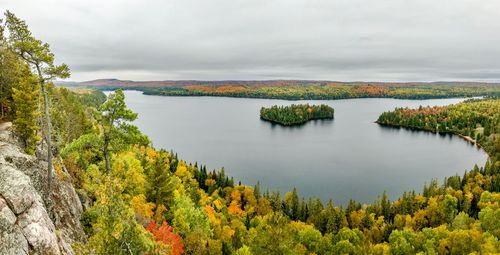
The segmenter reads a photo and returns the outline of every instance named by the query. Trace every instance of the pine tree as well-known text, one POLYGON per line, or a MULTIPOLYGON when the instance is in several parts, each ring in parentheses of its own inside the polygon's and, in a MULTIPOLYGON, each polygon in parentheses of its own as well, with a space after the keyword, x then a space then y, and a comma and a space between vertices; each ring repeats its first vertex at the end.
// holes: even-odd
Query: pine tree
POLYGON ((254 195, 256 199, 259 199, 261 196, 260 187, 260 183, 258 180, 255 186, 253 192, 254 190, 254 195))
POLYGON ((293 220, 297 220, 299 217, 299 200, 297 191, 295 187, 294 188, 292 192, 291 203, 290 207, 291 211, 291 217, 293 220))
POLYGON ((149 139, 141 133, 138 128, 129 123, 137 118, 137 114, 126 107, 124 93, 120 90, 118 90, 114 93, 109 95, 107 100, 101 107, 102 115, 100 121, 103 131, 103 146, 102 150, 105 161, 105 168, 107 173, 109 174, 111 167, 111 153, 125 149, 129 144, 140 144, 145 145, 149 144, 149 139))
POLYGON ((12 13, 8 11, 5 14, 6 18, 5 25, 9 33, 9 38, 13 51, 31 67, 34 71, 37 79, 36 80, 40 87, 43 98, 44 105, 45 127, 45 138, 47 145, 47 185, 46 194, 49 202, 50 200, 51 189, 53 174, 52 167, 51 120, 49 110, 49 99, 47 85, 56 78, 68 78, 70 75, 69 67, 65 64, 55 65, 54 60, 54 55, 51 51, 49 45, 35 38, 29 30, 26 22, 18 18, 12 13))
POLYGON ((38 108, 38 91, 34 85, 35 84, 33 76, 29 76, 26 80, 20 82, 18 86, 13 88, 13 96, 15 112, 15 116, 13 122, 15 132, 22 142, 26 153, 31 154, 35 154, 36 144, 41 138, 37 135, 38 128, 36 119, 39 115, 38 108))
POLYGON ((381 205, 382 215, 383 215, 386 222, 391 222, 391 204, 387 196, 386 191, 384 191, 381 200, 381 205))
POLYGON ((147 166, 146 168, 148 183, 149 184, 146 188, 146 192, 148 200, 154 203, 158 206, 165 205, 171 201, 173 197, 173 191, 177 188, 179 184, 177 178, 172 178, 172 174, 170 173, 169 168, 170 161, 168 153, 162 150, 158 154, 156 158, 152 164, 147 166))

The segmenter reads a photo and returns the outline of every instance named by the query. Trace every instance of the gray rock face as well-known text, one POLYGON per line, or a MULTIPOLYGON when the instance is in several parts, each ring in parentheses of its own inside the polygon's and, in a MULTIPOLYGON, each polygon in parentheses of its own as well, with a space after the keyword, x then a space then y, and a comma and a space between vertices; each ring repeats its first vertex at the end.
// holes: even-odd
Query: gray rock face
POLYGON ((34 189, 28 176, 8 165, 4 164, 0 160, 0 206, 1 210, 0 217, 0 254, 61 254, 57 241, 57 237, 55 233, 55 228, 46 211, 41 198, 35 189, 34 189))
POLYGON ((23 153, 8 130, 0 128, 0 255, 7 254, 74 254, 70 244, 74 242, 85 242, 86 238, 79 221, 82 211, 82 206, 68 174, 64 172, 55 175, 52 192, 53 204, 51 213, 53 220, 50 218, 44 202, 44 189, 47 182, 46 176, 47 162, 23 153))
POLYGON ((0 198, 0 254, 27 254, 28 250, 28 243, 26 239, 23 235, 21 229, 15 225, 17 219, 16 215, 12 212, 8 206, 6 201, 1 197, 0 198))

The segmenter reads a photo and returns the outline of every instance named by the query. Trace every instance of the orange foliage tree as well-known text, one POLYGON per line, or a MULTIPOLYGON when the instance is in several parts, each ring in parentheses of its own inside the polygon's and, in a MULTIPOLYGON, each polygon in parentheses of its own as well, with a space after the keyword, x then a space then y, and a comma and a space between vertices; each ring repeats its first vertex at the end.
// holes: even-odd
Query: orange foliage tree
POLYGON ((147 226, 147 230, 151 232, 154 236, 157 242, 161 242, 167 245, 171 248, 170 253, 172 255, 179 255, 184 252, 184 248, 181 237, 177 234, 173 232, 173 227, 169 226, 167 222, 163 221, 162 225, 158 226, 155 221, 151 221, 147 226))

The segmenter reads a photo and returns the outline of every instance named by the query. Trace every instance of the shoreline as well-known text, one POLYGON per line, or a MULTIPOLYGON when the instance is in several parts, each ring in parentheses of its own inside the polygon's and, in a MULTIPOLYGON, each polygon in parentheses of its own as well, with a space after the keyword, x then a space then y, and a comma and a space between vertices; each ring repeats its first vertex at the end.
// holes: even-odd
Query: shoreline
MULTIPOLYGON (((441 95, 437 96, 431 95, 424 95, 402 96, 385 94, 381 95, 367 95, 363 94, 357 95, 324 95, 300 96, 290 95, 292 96, 273 95, 253 94, 249 93, 237 94, 229 92, 227 93, 204 93, 193 91, 181 91, 183 87, 168 87, 170 90, 151 91, 151 87, 137 86, 129 87, 111 86, 107 87, 91 86, 83 86, 86 88, 102 91, 113 91, 118 89, 125 90, 141 91, 144 95, 157 96, 163 96, 170 97, 174 96, 183 97, 218 97, 235 98, 258 99, 271 99, 275 100, 298 101, 310 100, 313 101, 330 101, 352 99, 387 99, 410 100, 428 100, 451 99, 455 98, 466 99, 484 98, 492 95, 487 93, 474 95, 464 94, 441 95)), ((157 86, 152 88, 157 89, 157 86)))
POLYGON ((290 127, 301 126, 307 124, 308 122, 320 120, 333 120, 334 118, 335 117, 327 118, 316 118, 307 120, 304 122, 295 123, 289 124, 285 124, 280 122, 265 118, 261 116, 260 115, 260 119, 264 121, 269 122, 272 124, 279 125, 285 127, 290 127))
POLYGON ((458 133, 454 132, 444 132, 428 130, 416 127, 399 125, 398 124, 382 123, 378 121, 373 122, 376 123, 382 126, 396 128, 402 128, 416 131, 427 132, 438 134, 448 134, 460 137, 462 139, 468 143, 474 145, 478 148, 482 150, 488 157, 489 158, 490 156, 487 151, 483 148, 484 147, 471 137, 458 133))

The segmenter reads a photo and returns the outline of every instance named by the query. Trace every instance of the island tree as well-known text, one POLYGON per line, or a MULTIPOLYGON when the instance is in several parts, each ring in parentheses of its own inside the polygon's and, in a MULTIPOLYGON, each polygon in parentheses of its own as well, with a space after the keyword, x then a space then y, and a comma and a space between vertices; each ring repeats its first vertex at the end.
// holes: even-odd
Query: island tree
POLYGON ((334 115, 334 109, 329 106, 324 104, 318 105, 301 104, 299 105, 293 104, 289 106, 278 106, 276 105, 268 108, 262 107, 260 111, 260 115, 261 119, 274 123, 283 125, 287 126, 303 124, 310 120, 321 119, 333 119, 334 115))

